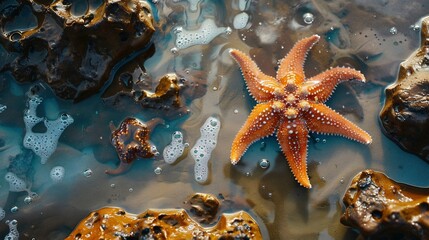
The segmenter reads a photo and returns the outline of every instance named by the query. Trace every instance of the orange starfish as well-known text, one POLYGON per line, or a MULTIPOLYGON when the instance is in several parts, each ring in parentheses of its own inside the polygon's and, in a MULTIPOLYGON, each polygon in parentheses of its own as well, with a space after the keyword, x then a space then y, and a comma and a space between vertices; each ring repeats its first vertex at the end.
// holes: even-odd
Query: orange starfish
POLYGON ((241 157, 252 143, 264 137, 272 135, 277 131, 277 139, 283 152, 296 179, 301 185, 307 188, 312 188, 308 177, 306 160, 307 156, 308 131, 341 136, 366 144, 372 143, 371 136, 366 132, 324 104, 331 95, 338 83, 346 80, 355 79, 365 82, 365 76, 355 69, 340 67, 332 68, 313 77, 306 79, 304 73, 303 66, 307 53, 320 38, 317 34, 296 43, 287 56, 281 60, 276 78, 264 74, 250 57, 239 51, 234 49, 229 52, 240 66, 249 91, 258 103, 251 112, 247 120, 234 139, 230 156, 232 164, 237 164, 241 157))

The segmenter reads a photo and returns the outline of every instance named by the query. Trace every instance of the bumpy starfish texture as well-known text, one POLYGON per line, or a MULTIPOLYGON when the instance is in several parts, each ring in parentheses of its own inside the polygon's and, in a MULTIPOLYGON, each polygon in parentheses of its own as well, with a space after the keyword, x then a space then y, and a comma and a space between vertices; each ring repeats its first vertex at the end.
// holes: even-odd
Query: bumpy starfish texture
POLYGON ((363 74, 354 69, 342 67, 335 67, 310 78, 305 77, 303 66, 308 52, 320 38, 317 34, 297 42, 287 55, 281 60, 276 78, 264 74, 250 57, 238 50, 234 49, 230 50, 230 54, 240 66, 249 92, 258 103, 254 108, 243 126, 234 139, 230 156, 232 164, 237 164, 241 157, 252 143, 260 139, 277 133, 277 139, 283 152, 296 179, 301 185, 307 188, 311 188, 306 165, 308 133, 312 132, 342 136, 366 144, 372 143, 372 139, 369 134, 324 104, 329 98, 337 85, 342 81, 356 79, 364 82, 365 78, 363 74))

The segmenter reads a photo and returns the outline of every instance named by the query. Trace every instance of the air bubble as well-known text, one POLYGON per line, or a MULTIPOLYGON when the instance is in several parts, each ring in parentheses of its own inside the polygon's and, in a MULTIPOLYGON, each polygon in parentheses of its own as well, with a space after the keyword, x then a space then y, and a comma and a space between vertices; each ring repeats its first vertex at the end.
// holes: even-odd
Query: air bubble
POLYGON ((29 196, 28 196, 24 198, 24 203, 29 204, 31 204, 33 200, 33 198, 29 196))
POLYGON ((175 55, 178 53, 178 49, 175 47, 174 47, 170 49, 171 53, 175 55))
POLYGON ((419 31, 420 30, 420 26, 418 24, 414 25, 414 24, 410 26, 411 30, 415 31, 419 31))
POLYGON ((259 165, 262 169, 266 169, 270 167, 270 162, 266 159, 262 159, 259 161, 259 165))
POLYGON ((13 206, 10 210, 11 213, 15 213, 19 211, 19 208, 17 206, 13 206))
POLYGON ((311 13, 307 13, 303 14, 303 19, 304 23, 308 24, 309 25, 313 23, 314 19, 314 15, 311 13))
POLYGON ((92 176, 93 172, 91 169, 86 169, 83 173, 84 176, 88 178, 92 176))
POLYGON ((160 175, 162 172, 162 168, 161 167, 157 167, 154 169, 154 173, 157 175, 160 175))
POLYGON ((398 32, 396 27, 391 27, 389 31, 392 35, 396 35, 398 32))

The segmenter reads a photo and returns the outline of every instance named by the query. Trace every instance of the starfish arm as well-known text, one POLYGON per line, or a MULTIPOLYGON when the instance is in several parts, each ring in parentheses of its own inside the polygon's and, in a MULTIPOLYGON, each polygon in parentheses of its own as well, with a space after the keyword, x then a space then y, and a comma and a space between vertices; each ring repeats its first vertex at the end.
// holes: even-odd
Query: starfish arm
POLYGON ((310 110, 303 115, 306 120, 307 127, 310 131, 325 134, 338 135, 366 144, 370 144, 372 140, 371 136, 365 131, 360 128, 353 123, 325 105, 317 103, 310 103, 310 110))
POLYGON ((263 102, 268 101, 277 95, 281 94, 283 92, 283 88, 280 83, 278 83, 276 79, 263 73, 258 67, 256 63, 246 54, 236 49, 229 50, 231 55, 240 66, 243 75, 246 82, 247 87, 251 95, 259 102, 263 102))
POLYGON ((313 36, 305 38, 297 42, 290 51, 280 62, 279 68, 277 72, 277 76, 276 79, 279 80, 282 84, 286 84, 288 79, 287 75, 292 72, 299 76, 295 81, 300 81, 294 84, 300 84, 304 79, 304 70, 303 66, 308 52, 313 46, 313 45, 319 41, 320 36, 314 34, 313 36))
POLYGON ((355 79, 365 82, 365 76, 361 72, 351 68, 341 67, 335 67, 321 73, 305 81, 303 88, 307 89, 309 94, 308 96, 309 100, 323 103, 328 100, 338 84, 343 81, 355 79))
POLYGON ((307 151, 308 131, 303 120, 298 118, 294 120, 288 120, 281 123, 279 129, 277 133, 277 138, 283 152, 286 157, 293 174, 298 182, 303 186, 307 188, 311 188, 311 186, 307 172, 307 165, 306 161, 307 157, 307 151))
POLYGON ((248 118, 243 126, 238 133, 233 141, 232 146, 231 153, 230 157, 232 164, 237 164, 241 157, 252 143, 262 138, 273 134, 277 128, 278 124, 280 118, 276 108, 271 102, 266 103, 261 103, 256 105, 250 114, 248 118))

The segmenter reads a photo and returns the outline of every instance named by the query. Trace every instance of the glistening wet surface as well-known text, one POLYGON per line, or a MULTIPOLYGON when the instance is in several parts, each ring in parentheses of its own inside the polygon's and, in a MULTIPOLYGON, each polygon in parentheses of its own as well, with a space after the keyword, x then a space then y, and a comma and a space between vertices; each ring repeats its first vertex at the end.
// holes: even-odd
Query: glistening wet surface
MULTIPOLYGON (((25 65, 43 58, 56 46, 42 44, 27 48, 29 55, 21 56, 23 49, 19 44, 44 18, 43 6, 50 5, 50 1, 5 0, 0 2, 0 20, 3 35, 0 39, 0 104, 8 106, 0 115, 0 176, 5 176, 12 170, 26 182, 19 192, 11 192, 6 177, 0 177, 0 204, 6 215, 0 223, 0 236, 5 236, 10 232, 6 220, 16 220, 20 239, 62 239, 68 236, 77 224, 92 211, 107 206, 119 207, 129 212, 139 213, 151 208, 184 208, 183 200, 197 191, 224 197, 222 212, 246 211, 259 223, 264 239, 357 239, 360 235, 339 223, 342 210, 341 199, 352 178, 360 171, 369 168, 381 171, 396 181, 418 186, 429 186, 428 163, 416 156, 405 152, 382 133, 378 118, 384 99, 384 88, 395 81, 400 63, 419 46, 420 26, 419 20, 426 15, 427 2, 423 0, 406 2, 396 0, 386 1, 264 1, 244 0, 224 1, 196 0, 148 1, 154 18, 153 46, 123 35, 125 44, 109 50, 113 59, 90 58, 84 68, 73 68, 88 79, 105 79, 99 90, 93 90, 91 94, 56 96, 51 89, 59 86, 44 80, 43 72, 64 78, 74 74, 72 65, 70 72, 60 74, 39 64, 37 70, 7 67, 25 65), (229 157, 232 140, 256 103, 248 94, 239 68, 228 53, 229 48, 236 48, 249 54, 266 74, 275 75, 277 63, 290 49, 296 41, 317 33, 321 38, 308 55, 305 70, 306 76, 313 76, 333 66, 348 66, 360 70, 367 79, 366 83, 353 81, 340 84, 327 104, 372 135, 373 142, 367 146, 340 137, 310 134, 308 156, 309 175, 313 188, 309 190, 300 186, 295 180, 275 138, 271 137, 255 142, 242 158, 238 165, 231 165, 229 157), (170 165, 161 158, 136 160, 128 172, 115 176, 105 174, 106 169, 115 168, 120 160, 110 142, 110 121, 116 127, 129 115, 146 122, 155 117, 162 117, 166 124, 155 127, 151 133, 151 141, 162 155, 162 151, 172 140, 173 132, 182 131, 184 141, 190 145, 184 151, 185 155, 170 165), (74 120, 62 133, 56 150, 43 166, 39 158, 23 147, 25 131, 24 113, 30 92, 35 92, 44 99, 37 109, 37 115, 53 120, 63 113, 69 114, 74 120), (169 108, 152 99, 148 103, 136 101, 140 96, 123 94, 112 98, 112 91, 119 89, 126 93, 127 78, 138 79, 144 89, 154 92, 159 80, 167 73, 175 73, 193 83, 181 94, 185 96, 181 106, 169 108), (219 120, 220 128, 208 165, 208 180, 203 185, 194 179, 194 160, 189 151, 201 136, 200 129, 210 116, 219 120), (58 182, 50 178, 50 171, 56 166, 64 167, 64 178, 58 182), (26 199, 30 185, 29 191, 37 193, 37 198, 26 199), (18 164, 10 164, 11 157, 20 160, 18 164), (120 79, 123 85, 115 86, 115 79, 120 79), (12 64, 20 55, 19 64, 12 64)), ((79 16, 101 5, 100 1, 66 1, 73 6, 71 13, 79 16)), ((33 132, 44 132, 46 127, 38 123, 33 132)), ((73 55, 67 51, 62 51, 63 57, 73 55)), ((64 44, 52 37, 52 43, 64 44)), ((77 41, 69 31, 70 41, 77 41)), ((62 62, 49 59, 50 63, 62 62)), ((46 30, 55 32, 56 28, 46 30)))

